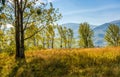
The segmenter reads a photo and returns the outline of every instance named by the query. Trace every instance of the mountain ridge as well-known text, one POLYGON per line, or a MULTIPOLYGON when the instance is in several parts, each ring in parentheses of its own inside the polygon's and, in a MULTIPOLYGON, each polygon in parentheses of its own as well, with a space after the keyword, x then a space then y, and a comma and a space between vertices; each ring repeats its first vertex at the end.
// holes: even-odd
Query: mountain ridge
POLYGON ((104 41, 104 36, 107 29, 110 24, 115 24, 119 26, 120 28, 120 20, 114 20, 116 21, 107 22, 109 23, 105 23, 101 25, 100 25, 93 29, 94 33, 94 44, 97 46, 105 46, 106 44, 105 39, 104 41))
MULTIPOLYGON (((94 32, 94 37, 93 38, 95 46, 105 46, 106 44, 105 39, 104 41, 104 36, 107 29, 110 23, 111 24, 115 24, 119 26, 120 28, 120 20, 116 20, 109 22, 101 24, 102 25, 90 25, 91 28, 94 32)), ((73 29, 74 34, 74 38, 77 38, 78 39, 79 34, 78 33, 79 25, 81 24, 77 23, 65 23, 63 24, 62 25, 62 26, 73 29)))

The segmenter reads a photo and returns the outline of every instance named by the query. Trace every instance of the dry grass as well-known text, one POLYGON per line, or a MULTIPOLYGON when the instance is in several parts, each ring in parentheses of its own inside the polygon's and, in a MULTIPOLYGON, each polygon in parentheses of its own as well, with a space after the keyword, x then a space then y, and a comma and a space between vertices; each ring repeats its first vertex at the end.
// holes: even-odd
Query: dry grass
POLYGON ((0 56, 0 76, 3 77, 14 77, 12 76, 21 77, 119 77, 120 75, 120 47, 108 47, 104 48, 99 48, 75 49, 52 49, 40 50, 36 50, 26 51, 26 63, 24 63, 20 64, 15 62, 14 57, 15 56, 9 56, 9 55, 5 53, 1 53, 0 56))

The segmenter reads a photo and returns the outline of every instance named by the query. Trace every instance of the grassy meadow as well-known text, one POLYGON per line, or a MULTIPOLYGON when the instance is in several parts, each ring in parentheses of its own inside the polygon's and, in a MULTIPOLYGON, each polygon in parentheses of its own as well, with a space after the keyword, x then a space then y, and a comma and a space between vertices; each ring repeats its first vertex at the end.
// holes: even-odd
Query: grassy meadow
POLYGON ((104 48, 96 48, 78 49, 54 49, 36 50, 30 50, 25 52, 26 58, 26 60, 24 61, 15 61, 14 56, 13 54, 1 53, 0 54, 0 77, 120 77, 120 47, 108 47, 104 48))

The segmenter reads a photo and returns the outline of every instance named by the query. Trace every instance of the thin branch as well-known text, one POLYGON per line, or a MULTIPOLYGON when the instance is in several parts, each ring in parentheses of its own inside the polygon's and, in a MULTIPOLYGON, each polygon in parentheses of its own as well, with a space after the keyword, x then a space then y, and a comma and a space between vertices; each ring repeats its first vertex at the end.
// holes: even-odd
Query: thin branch
POLYGON ((25 3, 23 7, 23 12, 25 10, 27 3, 28 0, 25 0, 25 3))
POLYGON ((27 26, 29 20, 32 15, 33 14, 30 14, 27 19, 27 21, 24 28, 24 32, 26 30, 27 26))
POLYGON ((36 34, 40 32, 41 30, 45 28, 45 26, 44 26, 39 30, 38 30, 35 32, 30 36, 24 39, 25 40, 26 40, 32 37, 36 34))

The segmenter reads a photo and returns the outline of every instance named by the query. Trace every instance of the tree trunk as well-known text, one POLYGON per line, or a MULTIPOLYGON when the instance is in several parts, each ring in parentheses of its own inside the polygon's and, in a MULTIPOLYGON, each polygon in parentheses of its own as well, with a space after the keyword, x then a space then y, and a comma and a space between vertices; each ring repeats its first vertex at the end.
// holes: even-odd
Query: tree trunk
POLYGON ((34 46, 37 46, 36 39, 37 38, 33 37, 34 46))
POLYGON ((20 20, 21 24, 20 25, 21 29, 20 33, 21 31, 21 43, 20 52, 20 56, 21 58, 25 58, 25 54, 24 53, 25 49, 24 48, 24 35, 23 22, 23 16, 22 3, 24 1, 21 0, 20 6, 21 4, 20 11, 20 20))
POLYGON ((50 48, 50 41, 51 40, 47 39, 47 48, 50 48))
POLYGON ((61 41, 60 48, 64 47, 62 45, 62 38, 61 36, 61 41))
POLYGON ((54 35, 52 38, 52 48, 54 48, 54 35))
POLYGON ((65 43, 65 48, 67 48, 66 45, 66 40, 65 43))
POLYGON ((17 6, 19 6, 16 4, 18 4, 16 0, 15 1, 15 34, 16 32, 15 36, 16 48, 16 57, 15 55, 16 58, 20 56, 19 55, 20 49, 19 50, 20 46, 20 42, 19 39, 20 41, 19 35, 20 37, 19 32, 19 21, 18 23, 19 19, 18 14, 19 14, 17 6))
POLYGON ((21 58, 19 59, 24 59, 25 58, 24 49, 24 36, 23 23, 23 17, 22 4, 22 0, 21 1, 20 3, 18 0, 13 1, 15 2, 15 19, 16 17, 15 22, 15 33, 16 47, 16 57, 15 55, 16 59, 21 58))
POLYGON ((45 32, 43 30, 42 34, 43 38, 42 39, 43 48, 45 48, 45 36, 44 38, 45 34, 44 35, 45 32))

